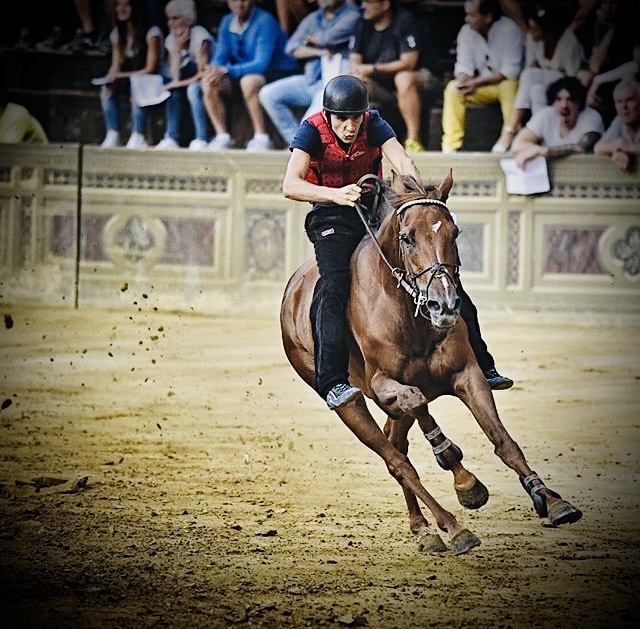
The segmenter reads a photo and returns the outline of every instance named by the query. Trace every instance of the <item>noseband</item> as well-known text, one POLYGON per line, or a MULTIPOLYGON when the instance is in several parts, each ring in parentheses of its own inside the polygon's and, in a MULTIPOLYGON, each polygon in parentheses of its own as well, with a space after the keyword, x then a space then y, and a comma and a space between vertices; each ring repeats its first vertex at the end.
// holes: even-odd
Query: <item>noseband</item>
MULTIPOLYGON (((416 307, 414 317, 419 314, 428 319, 429 315, 424 313, 423 307, 428 301, 426 295, 433 280, 437 277, 444 275, 457 287, 458 281, 454 278, 459 268, 459 264, 449 264, 437 262, 430 266, 415 273, 410 273, 405 269, 392 266, 387 259, 369 223, 366 219, 364 213, 366 209, 362 204, 357 203, 356 208, 360 217, 364 224, 381 257, 397 281, 397 286, 402 288, 411 296, 416 307), (427 285, 427 289, 424 293, 418 289, 416 279, 427 273, 431 274, 427 285), (409 281, 405 280, 408 275, 409 281)), ((424 197, 410 200, 403 203, 396 209, 395 213, 398 220, 408 208, 418 205, 437 205, 446 208, 457 225, 456 216, 443 201, 424 197)), ((376 194, 376 206, 373 213, 377 212, 377 206, 381 201, 381 185, 379 179, 373 175, 366 175, 358 181, 358 186, 366 185, 375 188, 376 194), (371 184, 369 180, 376 180, 371 184)))

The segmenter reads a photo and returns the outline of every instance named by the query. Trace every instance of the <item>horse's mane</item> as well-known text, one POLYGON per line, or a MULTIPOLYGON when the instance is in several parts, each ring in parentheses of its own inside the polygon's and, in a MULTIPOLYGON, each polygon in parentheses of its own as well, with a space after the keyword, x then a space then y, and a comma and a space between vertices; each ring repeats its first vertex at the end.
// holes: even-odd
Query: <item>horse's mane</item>
POLYGON ((390 180, 386 179, 381 182, 381 200, 377 208, 374 209, 373 226, 379 231, 386 221, 402 203, 419 198, 436 198, 439 196, 434 194, 438 189, 434 184, 416 180, 412 175, 396 175, 400 179, 405 190, 402 194, 398 193, 392 188, 390 180))

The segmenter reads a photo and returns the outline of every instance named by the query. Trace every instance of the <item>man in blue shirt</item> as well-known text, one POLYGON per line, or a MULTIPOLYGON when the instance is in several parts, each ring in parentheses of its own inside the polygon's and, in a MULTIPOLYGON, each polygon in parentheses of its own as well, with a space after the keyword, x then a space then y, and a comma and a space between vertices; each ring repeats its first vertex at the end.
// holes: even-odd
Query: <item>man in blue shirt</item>
POLYGON ((233 146, 233 141, 228 132, 227 119, 227 109, 224 97, 231 94, 234 89, 239 89, 246 105, 253 128, 254 135, 246 147, 250 151, 268 150, 272 144, 266 130, 265 118, 257 94, 264 84, 297 72, 299 63, 285 52, 287 37, 274 16, 267 11, 256 6, 256 0, 228 0, 229 14, 225 15, 220 23, 215 51, 202 80, 202 85, 205 105, 216 134, 209 146, 209 150, 221 150, 233 146))
POLYGON ((260 102, 287 144, 292 142, 301 120, 321 109, 324 80, 328 78, 321 73, 323 60, 334 59, 337 54, 338 73, 346 73, 348 69, 348 42, 360 17, 360 10, 344 0, 318 0, 318 9, 305 17, 291 36, 286 47, 286 52, 304 62, 304 73, 278 80, 263 86, 259 93, 260 102), (301 118, 295 109, 307 109, 301 118))

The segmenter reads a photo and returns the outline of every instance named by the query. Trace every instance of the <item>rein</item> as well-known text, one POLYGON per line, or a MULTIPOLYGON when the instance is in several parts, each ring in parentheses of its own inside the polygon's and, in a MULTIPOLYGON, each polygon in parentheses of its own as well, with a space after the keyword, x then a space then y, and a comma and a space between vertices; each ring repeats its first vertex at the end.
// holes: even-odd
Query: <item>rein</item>
MULTIPOLYGON (((436 263, 410 276, 413 283, 408 282, 405 278, 407 271, 393 266, 388 260, 374 232, 365 215, 368 208, 358 201, 355 206, 359 216, 374 244, 381 258, 397 281, 397 287, 405 290, 411 297, 416 307, 414 317, 421 313, 424 318, 429 318, 429 314, 424 314, 423 307, 428 301, 426 295, 417 289, 414 281, 426 273, 432 273, 427 286, 427 291, 435 277, 444 274, 455 284, 446 267, 453 267, 454 271, 460 266, 441 263, 436 263)), ((398 219, 405 210, 416 205, 428 204, 441 206, 448 210, 456 223, 456 216, 443 201, 424 197, 410 200, 403 203, 394 211, 398 219)), ((367 174, 360 178, 356 184, 361 187, 371 187, 375 189, 375 195, 374 210, 376 211, 382 200, 382 193, 381 183, 378 177, 372 174, 367 174)))

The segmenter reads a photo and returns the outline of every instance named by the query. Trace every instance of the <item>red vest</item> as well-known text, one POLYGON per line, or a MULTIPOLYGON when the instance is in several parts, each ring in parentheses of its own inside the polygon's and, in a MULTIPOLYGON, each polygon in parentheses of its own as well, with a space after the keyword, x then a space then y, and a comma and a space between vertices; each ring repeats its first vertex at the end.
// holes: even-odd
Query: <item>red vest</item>
POLYGON ((372 174, 382 177, 382 152, 380 148, 370 146, 367 137, 367 131, 370 118, 370 112, 365 112, 363 122, 355 140, 346 152, 340 145, 334 133, 327 122, 322 111, 308 117, 308 122, 318 129, 324 151, 319 155, 311 158, 309 170, 305 179, 312 183, 337 188, 356 182, 364 175, 372 174))

